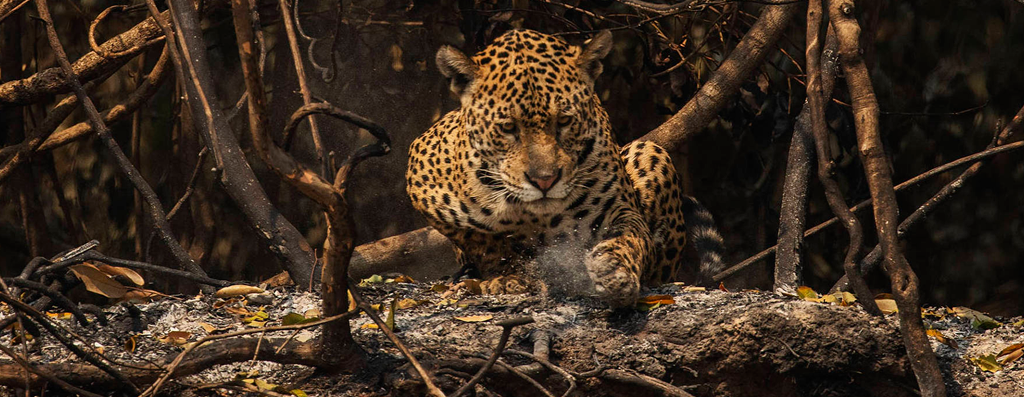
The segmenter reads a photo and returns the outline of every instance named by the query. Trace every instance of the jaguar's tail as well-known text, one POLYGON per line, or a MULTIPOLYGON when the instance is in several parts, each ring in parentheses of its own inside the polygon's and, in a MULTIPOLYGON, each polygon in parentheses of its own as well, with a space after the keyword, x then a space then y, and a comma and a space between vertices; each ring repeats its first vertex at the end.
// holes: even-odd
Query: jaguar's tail
POLYGON ((705 207, 692 197, 683 195, 682 210, 690 241, 697 252, 700 259, 700 266, 697 284, 704 285, 711 284, 713 276, 725 268, 723 257, 725 250, 724 241, 716 226, 713 216, 705 207))

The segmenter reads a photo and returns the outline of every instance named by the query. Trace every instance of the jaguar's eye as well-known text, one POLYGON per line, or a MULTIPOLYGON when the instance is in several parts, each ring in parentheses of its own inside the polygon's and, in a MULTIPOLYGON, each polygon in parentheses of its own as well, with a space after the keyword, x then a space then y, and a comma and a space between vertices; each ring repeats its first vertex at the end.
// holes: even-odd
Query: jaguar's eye
POLYGON ((502 122, 498 124, 503 133, 510 134, 514 134, 516 131, 517 127, 514 121, 506 121, 506 122, 502 122))
POLYGON ((567 115, 562 115, 564 116, 560 116, 557 120, 557 125, 559 128, 563 128, 568 126, 572 124, 573 123, 573 119, 572 117, 567 115))

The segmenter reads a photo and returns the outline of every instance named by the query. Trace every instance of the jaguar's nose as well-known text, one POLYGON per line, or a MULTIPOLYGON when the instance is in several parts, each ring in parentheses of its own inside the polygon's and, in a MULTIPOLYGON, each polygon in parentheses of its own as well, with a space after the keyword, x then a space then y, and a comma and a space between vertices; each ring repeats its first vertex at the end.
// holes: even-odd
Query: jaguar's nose
POLYGON ((545 172, 529 172, 525 173, 528 182, 540 190, 545 193, 559 180, 562 174, 561 168, 557 169, 557 170, 545 172))

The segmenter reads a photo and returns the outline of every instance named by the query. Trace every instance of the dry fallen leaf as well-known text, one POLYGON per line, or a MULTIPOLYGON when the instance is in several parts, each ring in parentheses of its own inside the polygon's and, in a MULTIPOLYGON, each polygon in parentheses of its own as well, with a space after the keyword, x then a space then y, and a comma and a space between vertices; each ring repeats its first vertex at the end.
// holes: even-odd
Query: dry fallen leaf
POLYGON ((996 372, 1004 368, 996 360, 995 355, 990 354, 969 359, 975 363, 978 367, 984 371, 989 372, 996 372))
POLYGON ((876 304, 883 314, 887 314, 898 313, 898 308, 894 299, 875 299, 876 304))
POLYGON ((415 283, 415 282, 411 277, 404 275, 399 275, 393 279, 392 278, 393 282, 398 283, 415 283))
POLYGON ((428 300, 419 300, 408 298, 398 301, 397 306, 398 309, 406 309, 418 306, 425 304, 429 304, 431 302, 428 300))
POLYGON ((121 298, 128 292, 127 288, 93 265, 88 263, 82 263, 70 267, 70 269, 85 285, 87 290, 110 298, 121 298))
POLYGON ((979 330, 986 330, 996 328, 1003 324, 981 312, 965 307, 955 307, 951 309, 959 318, 970 319, 972 328, 979 330))
POLYGON ((163 343, 170 344, 177 346, 182 346, 188 343, 188 339, 191 337, 191 333, 184 331, 172 331, 163 337, 157 338, 157 340, 163 343))
POLYGON ((797 295, 800 299, 808 301, 819 302, 821 301, 817 292, 810 287, 806 286, 801 286, 797 288, 797 295))
POLYGON ((215 331, 216 327, 211 324, 204 322, 200 322, 199 324, 204 330, 207 334, 209 334, 215 331))
POLYGON ((471 315, 473 316, 455 317, 455 319, 465 322, 482 322, 491 320, 494 317, 490 315, 471 315))
POLYGON ((702 292, 706 291, 706 287, 692 286, 688 286, 683 289, 683 292, 702 292))
POLYGON ((464 280, 459 283, 466 289, 468 293, 475 295, 479 295, 483 294, 481 286, 481 280, 473 279, 468 279, 464 280))
POLYGON ((135 335, 131 335, 124 343, 124 349, 128 352, 130 353, 135 351, 137 344, 135 335))
POLYGON ((252 293, 261 293, 265 291, 260 288, 252 286, 246 285, 233 285, 222 288, 216 292, 215 296, 219 298, 227 298, 244 295, 252 293))
POLYGON ((244 316, 250 316, 254 314, 250 311, 244 308, 232 307, 227 307, 226 306, 225 311, 230 312, 228 313, 244 316))
POLYGON ((951 348, 955 349, 959 348, 955 341, 951 339, 946 337, 939 331, 935 329, 927 329, 926 334, 934 338, 939 342, 948 346, 951 348))
POLYGON ((144 279, 138 273, 131 269, 120 267, 116 267, 105 264, 98 264, 95 265, 97 269, 111 276, 123 276, 137 286, 141 286, 144 285, 144 279))
POLYGON ((1024 344, 1019 343, 1015 343, 1003 349, 1000 353, 996 355, 998 363, 1004 366, 1016 360, 1021 357, 1024 353, 1024 344))
POLYGON ((134 303, 147 303, 152 301, 165 295, 157 291, 146 289, 135 288, 137 289, 131 289, 119 300, 134 303))

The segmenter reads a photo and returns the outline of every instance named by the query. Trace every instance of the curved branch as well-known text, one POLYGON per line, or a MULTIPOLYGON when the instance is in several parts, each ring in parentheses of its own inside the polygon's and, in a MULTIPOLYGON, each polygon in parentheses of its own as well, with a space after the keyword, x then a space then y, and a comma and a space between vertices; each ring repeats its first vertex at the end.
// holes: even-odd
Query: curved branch
POLYGON ((159 37, 143 42, 138 43, 126 50, 112 53, 106 49, 98 45, 95 39, 95 30, 99 23, 111 12, 116 9, 124 11, 130 6, 122 5, 114 5, 101 12, 91 23, 87 35, 89 44, 93 51, 103 58, 108 59, 126 56, 143 48, 163 40, 163 37, 159 37))
MULTIPOLYGON (((86 53, 73 63, 72 68, 79 81, 90 81, 118 69, 140 52, 155 43, 154 39, 160 37, 163 33, 153 18, 147 18, 132 28, 108 40, 99 47, 113 56, 107 59, 95 52, 86 53)), ((0 107, 26 104, 36 102, 48 96, 72 91, 71 79, 58 66, 46 69, 26 78, 0 84, 0 107)), ((165 12, 158 17, 165 21, 169 19, 169 14, 165 12)))
POLYGON ((762 62, 765 57, 779 39, 798 9, 795 4, 765 6, 760 17, 717 70, 692 98, 674 115, 667 121, 639 139, 652 141, 671 151, 678 150, 682 144, 705 127, 737 92, 740 86, 762 62))

